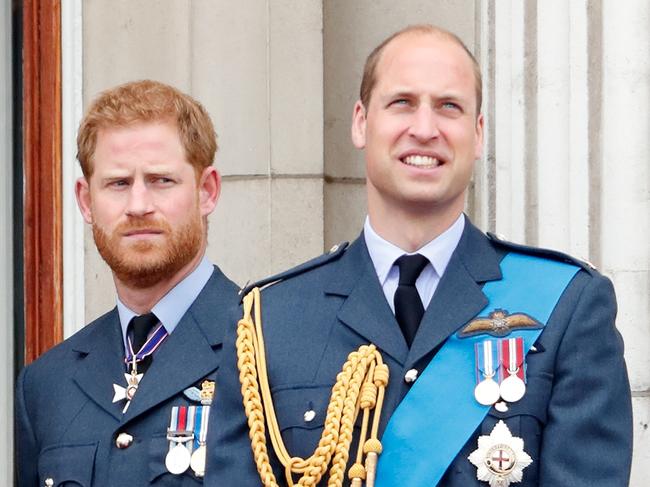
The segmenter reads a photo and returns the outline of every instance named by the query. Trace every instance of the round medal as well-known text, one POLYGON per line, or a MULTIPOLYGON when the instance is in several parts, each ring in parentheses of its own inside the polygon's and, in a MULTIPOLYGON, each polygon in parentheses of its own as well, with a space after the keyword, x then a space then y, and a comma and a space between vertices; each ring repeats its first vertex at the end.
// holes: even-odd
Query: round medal
POLYGON ((526 386, 523 380, 516 375, 517 374, 512 374, 503 380, 500 386, 500 394, 503 399, 508 402, 516 402, 520 400, 524 395, 526 390, 526 386))
POLYGON ((129 385, 126 390, 126 398, 128 401, 132 400, 138 388, 138 384, 133 384, 135 385, 129 385))
POLYGON ((509 475, 516 466, 517 462, 515 451, 508 445, 504 443, 492 446, 486 453, 484 462, 489 471, 502 478, 509 475))
POLYGON ((492 405, 498 401, 500 397, 499 390, 499 386, 490 376, 479 383, 475 388, 474 394, 476 399, 480 404, 488 406, 492 405))
POLYGON ((189 450, 181 444, 177 444, 166 454, 165 463, 166 467, 169 472, 176 475, 184 473, 190 465, 191 457, 189 450))
POLYGON ((201 445, 199 448, 192 453, 190 466, 194 472, 197 477, 203 477, 205 473, 206 457, 206 449, 205 445, 201 445))

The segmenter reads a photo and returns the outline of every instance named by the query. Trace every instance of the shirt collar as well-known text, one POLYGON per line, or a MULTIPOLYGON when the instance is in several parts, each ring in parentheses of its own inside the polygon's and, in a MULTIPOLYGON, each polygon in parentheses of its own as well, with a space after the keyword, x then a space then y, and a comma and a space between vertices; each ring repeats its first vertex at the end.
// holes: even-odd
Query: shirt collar
MULTIPOLYGON (((183 316, 202 290, 210 278, 214 270, 213 265, 205 255, 204 255, 198 266, 187 276, 175 286, 153 306, 152 311, 161 322, 170 335, 178 324, 183 316)), ((126 335, 128 323, 137 314, 120 301, 119 296, 117 299, 117 305, 123 339, 126 347, 126 335)))
POLYGON ((393 265, 398 258, 406 253, 410 255, 418 253, 424 255, 430 262, 438 276, 442 276, 461 237, 465 226, 465 215, 461 213, 457 220, 443 233, 414 252, 408 252, 385 240, 375 232, 370 223, 369 217, 366 217, 364 225, 364 236, 366 245, 380 282, 383 286, 393 265))

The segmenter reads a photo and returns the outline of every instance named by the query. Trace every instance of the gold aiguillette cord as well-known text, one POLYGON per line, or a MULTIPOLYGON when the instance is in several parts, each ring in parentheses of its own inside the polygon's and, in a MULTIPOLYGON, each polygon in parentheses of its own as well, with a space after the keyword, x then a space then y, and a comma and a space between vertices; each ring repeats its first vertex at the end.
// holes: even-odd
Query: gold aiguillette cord
POLYGON ((364 479, 367 487, 373 487, 378 456, 383 448, 377 437, 381 410, 389 374, 388 368, 374 345, 364 345, 349 355, 333 387, 320 440, 313 454, 307 459, 290 456, 283 442, 275 413, 268 379, 261 316, 261 298, 259 289, 255 288, 243 299, 244 314, 238 325, 237 347, 239 375, 244 408, 247 417, 252 450, 258 472, 265 487, 278 487, 270 462, 266 440, 266 424, 275 454, 284 467, 288 486, 315 486, 329 469, 328 487, 342 487, 355 425, 359 411, 363 412, 359 444, 356 459, 348 473, 352 487, 362 487, 364 479), (302 475, 295 483, 293 475, 302 475))

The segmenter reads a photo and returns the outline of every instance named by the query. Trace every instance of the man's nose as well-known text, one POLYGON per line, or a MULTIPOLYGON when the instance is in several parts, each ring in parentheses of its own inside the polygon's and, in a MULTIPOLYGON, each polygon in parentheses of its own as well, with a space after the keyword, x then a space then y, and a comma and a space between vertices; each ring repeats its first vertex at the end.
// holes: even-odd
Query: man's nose
POLYGON ((130 216, 142 216, 153 212, 154 207, 152 195, 145 182, 135 180, 130 189, 127 208, 127 214, 130 216))
POLYGON ((426 142, 439 136, 438 117, 434 110, 430 107, 426 105, 421 105, 413 114, 412 122, 409 129, 409 134, 414 138, 420 142, 426 142))

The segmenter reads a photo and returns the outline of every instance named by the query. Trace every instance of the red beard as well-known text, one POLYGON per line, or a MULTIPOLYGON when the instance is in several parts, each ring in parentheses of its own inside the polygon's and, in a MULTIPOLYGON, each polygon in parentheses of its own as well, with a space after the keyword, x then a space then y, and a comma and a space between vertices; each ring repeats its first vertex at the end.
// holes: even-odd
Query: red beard
POLYGON ((133 288, 148 288, 163 280, 171 278, 195 257, 201 246, 204 229, 200 217, 191 218, 186 225, 173 229, 166 221, 140 217, 129 217, 128 221, 117 226, 110 234, 96 224, 92 226, 95 243, 100 254, 118 279, 133 288), (132 242, 126 242, 126 233, 145 229, 158 231, 164 241, 141 240, 132 242))

